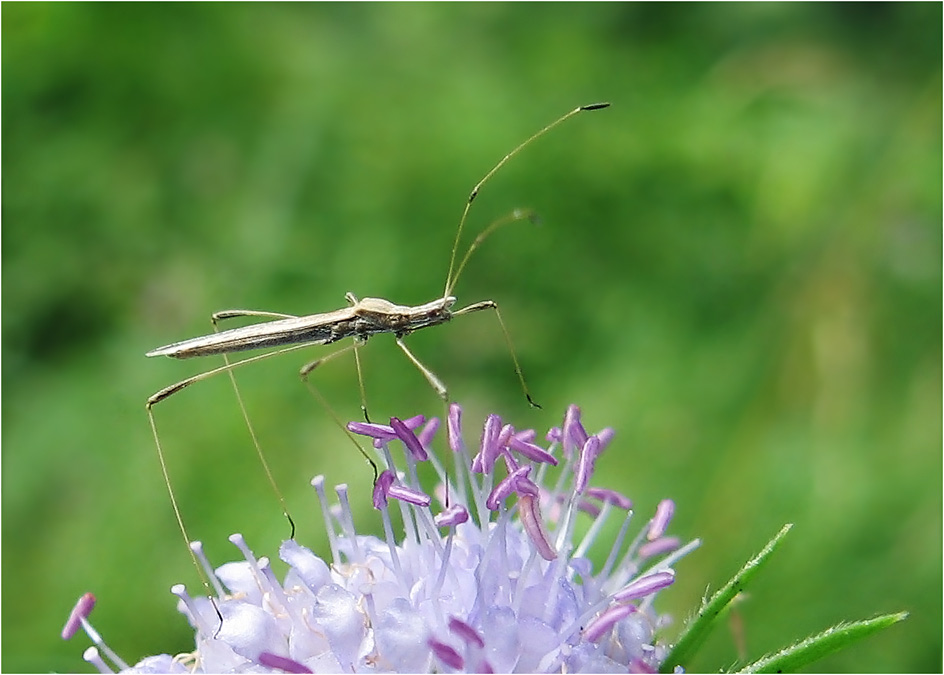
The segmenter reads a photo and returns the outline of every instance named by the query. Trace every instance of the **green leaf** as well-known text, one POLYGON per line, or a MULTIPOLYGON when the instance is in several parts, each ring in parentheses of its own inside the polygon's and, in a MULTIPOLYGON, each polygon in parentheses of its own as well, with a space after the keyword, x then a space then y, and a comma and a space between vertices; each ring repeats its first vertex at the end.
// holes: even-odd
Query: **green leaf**
POLYGON ((677 643, 671 650, 661 667, 660 672, 673 672, 678 665, 684 668, 688 662, 707 637, 711 629, 729 605, 745 588, 747 584, 767 561, 787 533, 792 528, 792 524, 786 524, 775 537, 771 539, 761 552, 745 564, 743 568, 722 588, 709 600, 703 603, 697 614, 686 626, 677 643))
POLYGON ((766 656, 747 666, 739 672, 752 673, 766 673, 795 672, 804 666, 829 654, 844 648, 906 618, 907 611, 895 614, 885 615, 866 620, 834 626, 819 634, 806 639, 771 655, 766 656))

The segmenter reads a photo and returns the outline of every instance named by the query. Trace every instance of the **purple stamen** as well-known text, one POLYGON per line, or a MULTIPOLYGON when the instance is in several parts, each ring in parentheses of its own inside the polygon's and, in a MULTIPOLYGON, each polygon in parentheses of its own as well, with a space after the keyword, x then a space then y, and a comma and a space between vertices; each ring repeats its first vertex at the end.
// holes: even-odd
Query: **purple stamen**
POLYGON ((286 673, 312 673, 313 671, 303 664, 290 658, 280 656, 263 650, 259 655, 258 660, 259 664, 268 668, 276 669, 286 673))
POLYGON ((391 440, 397 436, 390 426, 374 423, 370 423, 351 421, 346 425, 347 429, 353 433, 370 437, 381 441, 391 440))
MULTIPOLYGON (((353 421, 346 425, 347 429, 353 433, 370 437, 380 441, 386 441, 393 440, 397 435, 392 426, 375 423, 369 423, 353 421)), ((402 421, 405 427, 412 430, 420 426, 425 420, 424 415, 418 415, 402 421)))
POLYGON ((558 461, 553 455, 542 448, 532 443, 518 439, 517 437, 513 436, 508 443, 508 447, 518 452, 530 460, 541 463, 548 463, 554 466, 558 465, 558 461))
POLYGON ((428 454, 413 431, 408 427, 406 423, 393 416, 390 420, 390 425, 396 434, 397 438, 403 443, 417 461, 428 461, 428 454))
POLYGON ((484 648, 485 644, 478 632, 469 624, 455 617, 451 617, 448 623, 449 629, 468 645, 473 646, 480 649, 484 648))
POLYGON ((673 571, 661 571, 637 578, 613 595, 614 600, 618 602, 625 602, 631 600, 639 599, 656 592, 674 583, 675 575, 673 571))
POLYGON ((589 642, 595 643, 600 641, 613 627, 617 623, 638 609, 631 605, 617 605, 607 609, 589 623, 583 634, 585 639, 589 642))
POLYGON ((435 434, 439 428, 440 424, 439 418, 434 417, 429 419, 417 435, 417 437, 424 449, 429 447, 435 434))
POLYGON ((580 420, 581 412, 579 407, 572 404, 567 409, 562 427, 561 435, 565 454, 569 456, 575 449, 582 448, 586 441, 588 436, 580 420))
POLYGON ((71 612, 62 630, 61 634, 62 640, 69 640, 78 630, 82 624, 82 620, 87 618, 90 614, 96 603, 96 598, 92 593, 88 592, 79 598, 71 612))
POLYGON ((514 433, 513 438, 514 438, 523 442, 529 443, 533 441, 536 437, 536 433, 534 429, 527 429, 522 431, 514 433))
POLYGON ((465 506, 460 504, 456 504, 448 507, 434 517, 434 522, 437 527, 454 527, 469 520, 469 513, 465 506))
POLYGON ((557 553, 550 541, 544 526, 544 522, 540 510, 538 499, 529 495, 521 495, 518 500, 519 514, 523 528, 528 535, 541 557, 548 561, 554 561, 557 557, 557 553))
POLYGON ((519 495, 526 495, 537 498, 540 493, 540 489, 537 484, 526 476, 522 476, 516 483, 516 490, 519 495))
POLYGON ((515 470, 510 473, 494 487, 484 503, 489 510, 498 510, 500 503, 506 499, 511 493, 516 491, 518 487, 518 482, 529 474, 531 470, 531 466, 524 466, 515 470))
POLYGON ((664 554, 676 550, 680 544, 678 537, 661 537, 651 542, 648 542, 640 546, 638 554, 641 559, 647 559, 655 556, 664 554))
POLYGON ((501 425, 501 420, 499 416, 493 414, 488 416, 484 427, 481 441, 480 450, 476 458, 478 461, 479 471, 476 471, 475 462, 473 462, 473 471, 480 473, 491 473, 495 463, 499 455, 499 447, 497 441, 501 425))
POLYGON ((632 507, 632 502, 629 498, 614 490, 604 488, 592 487, 588 487, 584 493, 586 497, 597 499, 605 503, 609 503, 623 510, 630 510, 632 507))
POLYGON ((610 427, 606 427, 595 434, 600 440, 600 452, 602 452, 608 445, 612 439, 615 435, 615 430, 610 427))
POLYGON ((656 513, 651 522, 649 528, 646 538, 650 541, 657 539, 663 535, 674 513, 675 506, 673 501, 669 499, 664 499, 658 504, 656 513))
POLYGON ((660 672, 655 668, 653 667, 641 658, 635 658, 630 661, 628 669, 630 673, 647 674, 654 674, 660 672))
POLYGON ((506 448, 510 439, 514 436, 515 430, 511 424, 505 424, 498 435, 497 444, 499 448, 506 448))
POLYGON ((445 644, 434 639, 430 638, 427 643, 432 650, 435 656, 447 666, 456 670, 461 670, 464 665, 464 660, 460 654, 453 648, 445 644))
POLYGON ((387 504, 387 497, 391 486, 395 479, 394 473, 389 469, 383 471, 379 476, 374 486, 372 498, 374 508, 379 510, 387 504))
POLYGON ((387 496, 418 506, 427 507, 431 504, 432 498, 424 493, 410 488, 401 484, 392 484, 387 491, 387 496))
POLYGON ((426 420, 425 416, 421 414, 402 420, 403 424, 409 429, 414 430, 421 426, 426 420))
POLYGON ((504 461, 506 468, 509 473, 516 471, 521 465, 518 463, 507 449, 502 449, 500 456, 503 461, 504 461))
POLYGON ((586 513, 595 518, 601 514, 601 508, 593 503, 585 499, 581 499, 577 504, 577 508, 581 511, 586 513))
POLYGON ((545 436, 545 440, 549 443, 557 443, 561 442, 562 436, 561 427, 551 427, 545 436))
POLYGON ((600 441, 597 436, 590 436, 583 444, 577 466, 574 485, 575 493, 582 494, 588 485, 593 473, 596 459, 599 455, 600 441))

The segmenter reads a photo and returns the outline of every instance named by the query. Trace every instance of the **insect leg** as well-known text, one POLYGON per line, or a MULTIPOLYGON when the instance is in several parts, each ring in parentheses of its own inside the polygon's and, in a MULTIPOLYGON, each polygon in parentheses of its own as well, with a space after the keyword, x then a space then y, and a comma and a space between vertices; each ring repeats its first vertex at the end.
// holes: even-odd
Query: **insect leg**
POLYGON ((370 424, 370 419, 368 413, 366 401, 366 396, 359 349, 363 342, 355 338, 353 345, 354 357, 358 380, 359 390, 361 401, 361 408, 366 422, 370 424))
POLYGON ((448 394, 447 389, 443 382, 432 371, 419 361, 403 342, 401 337, 396 337, 396 343, 411 361, 421 372, 436 392, 444 401, 448 401, 448 394))
POLYGON ((361 445, 343 422, 340 417, 329 404, 326 399, 310 380, 310 373, 322 364, 353 349, 358 368, 358 372, 362 401, 362 408, 366 418, 366 405, 358 355, 359 342, 355 342, 326 356, 311 362, 302 367, 299 374, 302 380, 332 419, 347 436, 370 465, 373 472, 373 481, 375 485, 379 474, 378 466, 375 461, 361 445))
POLYGON ((299 318, 295 315, 275 312, 252 310, 235 310, 227 310, 216 312, 210 317, 215 329, 219 321, 234 318, 251 317, 277 319, 294 318, 299 318))
POLYGON ((215 600, 206 575, 195 554, 193 543, 188 534, 170 478, 153 411, 153 407, 158 403, 194 383, 208 378, 218 373, 231 370, 235 367, 276 355, 310 346, 307 342, 252 357, 216 368, 196 375, 160 390, 147 399, 146 408, 156 447, 160 467, 179 529, 187 545, 190 556, 222 624, 222 618, 215 600))
POLYGON ((533 400, 527 385, 509 333, 498 308, 497 303, 491 300, 478 302, 453 312, 453 317, 489 309, 494 310, 513 361, 516 373, 518 377, 523 391, 530 405, 536 408, 541 408, 541 406, 533 400))
POLYGON ((164 451, 154 418, 154 406, 192 384, 237 367, 255 361, 260 361, 276 354, 282 354, 311 346, 311 343, 302 343, 231 363, 198 374, 164 388, 150 396, 145 404, 154 439, 154 445, 157 450, 157 458, 160 465, 171 506, 174 510, 174 515, 177 519, 177 524, 190 552, 190 556, 209 594, 209 583, 192 547, 192 543, 188 534, 167 469, 167 463, 164 457, 164 451))
MULTIPOLYGON (((272 489, 281 506, 284 516, 290 524, 290 539, 294 539, 295 533, 295 523, 290 513, 285 499, 273 475, 249 416, 242 396, 237 384, 234 372, 231 368, 228 372, 239 407, 257 455, 272 489)), ((211 317, 214 332, 219 332, 219 322, 223 320, 240 317, 289 318, 293 318, 292 315, 271 312, 250 310, 228 310, 214 313, 211 317)), ((227 355, 222 353, 225 366, 230 366, 230 361, 227 355)))

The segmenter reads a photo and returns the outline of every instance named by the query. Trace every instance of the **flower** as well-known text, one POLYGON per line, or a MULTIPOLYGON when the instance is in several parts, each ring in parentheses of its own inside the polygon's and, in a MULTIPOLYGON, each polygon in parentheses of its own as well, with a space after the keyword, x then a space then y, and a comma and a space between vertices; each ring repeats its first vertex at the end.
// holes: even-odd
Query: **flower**
POLYGON ((615 435, 609 427, 591 435, 582 426, 579 407, 569 406, 561 426, 546 433, 546 448, 536 443, 534 430, 517 430, 494 414, 487 417, 477 453, 471 459, 461 434, 462 409, 454 403, 448 410, 446 437, 457 468, 450 479, 432 446, 441 422, 436 418, 391 419, 389 425, 351 422, 348 431, 371 438, 384 467, 373 488, 373 503, 382 516, 384 538, 357 533, 345 485, 336 486, 338 504, 330 505, 323 475, 312 479, 327 526, 331 556, 328 562, 292 539, 282 543, 278 556, 290 566, 283 582, 277 579, 265 557, 257 558, 240 534, 229 537, 244 559, 212 569, 197 541, 191 547, 215 590, 215 597, 192 597, 182 584, 171 589, 196 632, 196 651, 180 656, 147 657, 131 669, 112 652, 87 621, 95 599, 89 593, 79 601, 62 633, 66 640, 82 626, 95 644, 84 657, 104 672, 112 672, 101 656, 103 652, 117 668, 134 672, 331 672, 449 671, 488 672, 655 672, 668 652, 660 633, 670 620, 652 608, 657 593, 674 582, 674 563, 699 545, 698 539, 681 548, 678 539, 664 535, 675 506, 666 499, 624 548, 633 514, 631 500, 612 489, 592 486, 595 463, 615 435), (436 495, 441 506, 434 514, 432 497, 422 489, 417 463, 429 462, 440 479, 436 495), (623 521, 613 542, 601 541, 603 523, 617 513, 623 521), (574 525, 581 510, 593 518, 586 533, 578 542, 574 525), (586 555, 592 546, 606 547, 596 552, 606 560, 597 571, 586 555), (395 462, 392 447, 398 443, 405 448, 405 462, 395 462), (403 534, 395 537, 393 511, 399 512, 403 534))

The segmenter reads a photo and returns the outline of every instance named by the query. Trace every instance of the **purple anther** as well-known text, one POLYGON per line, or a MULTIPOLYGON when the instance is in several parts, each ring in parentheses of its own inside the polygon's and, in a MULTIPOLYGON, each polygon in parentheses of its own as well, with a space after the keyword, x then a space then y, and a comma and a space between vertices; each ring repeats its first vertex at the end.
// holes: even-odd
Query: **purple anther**
POLYGON ((553 455, 542 448, 530 442, 520 440, 514 435, 508 443, 508 447, 518 452, 530 460, 541 463, 548 463, 554 466, 558 465, 558 461, 553 455))
POLYGON ((498 510, 499 504, 513 492, 517 491, 518 487, 518 483, 522 478, 526 477, 531 470, 531 466, 524 466, 510 473, 501 481, 496 485, 488 496, 485 503, 486 507, 490 510, 498 510))
POLYGON ((624 602, 642 598, 658 591, 674 583, 675 577, 674 571, 666 570, 646 575, 635 579, 613 595, 613 599, 619 602, 624 602))
POLYGON ((464 659, 456 650, 449 646, 430 637, 427 644, 432 650, 434 654, 442 663, 451 668, 457 670, 462 670, 464 665, 464 659))
POLYGON ((601 508, 595 504, 585 499, 581 499, 577 504, 577 508, 581 511, 589 514, 592 518, 596 518, 601 513, 601 508))
POLYGON ((533 441, 536 437, 536 433, 534 429, 524 429, 526 430, 518 431, 512 437, 518 440, 529 443, 533 441))
POLYGON ((632 509, 632 502, 629 498, 614 490, 596 487, 588 487, 585 492, 585 496, 599 500, 605 503, 609 503, 621 509, 628 510, 632 509))
POLYGON ((600 453, 608 446, 612 439, 615 435, 615 430, 611 427, 606 427, 595 434, 600 440, 600 453))
POLYGON ((481 466, 483 473, 491 473, 499 454, 499 447, 497 441, 501 426, 501 419, 498 415, 490 414, 486 420, 483 431, 480 448, 481 466))
POLYGON ((469 624, 455 617, 450 617, 448 624, 450 631, 456 635, 468 645, 481 649, 485 646, 484 641, 477 631, 469 624))
POLYGON ((430 505, 432 498, 424 493, 399 484, 392 484, 387 491, 388 496, 417 506, 426 507, 430 505))
POLYGON ((540 555, 547 561, 554 561, 557 557, 557 553, 550 541, 544 525, 538 498, 527 495, 521 495, 518 500, 519 514, 523 527, 540 555))
POLYGON ((577 494, 582 494, 588 485, 593 473, 596 459, 599 455, 600 439, 596 436, 589 436, 583 444, 575 473, 574 489, 577 494))
POLYGON ((638 554, 639 558, 646 559, 674 551, 680 546, 680 540, 676 537, 661 537, 653 541, 645 543, 639 547, 638 554))
POLYGON ((383 471, 378 477, 377 481, 374 485, 372 499, 374 508, 379 510, 387 504, 387 498, 389 490, 395 479, 394 473, 389 469, 383 471))
POLYGON ((259 664, 267 668, 275 669, 287 673, 312 673, 313 671, 303 664, 290 658, 279 656, 270 652, 263 651, 259 654, 258 659, 259 664))
POLYGON ((596 643, 606 635, 613 627, 617 623, 629 615, 637 611, 636 607, 629 605, 616 605, 609 608, 593 619, 585 629, 583 633, 584 638, 589 642, 596 643))
POLYGON ((562 436, 561 427, 551 427, 548 431, 544 439, 549 443, 560 443, 562 436))
POLYGON ((461 423, 462 407, 455 403, 451 403, 449 407, 447 422, 448 439, 451 450, 455 453, 461 452, 463 445, 461 435, 461 423))
POLYGON ((565 455, 569 456, 571 452, 582 447, 586 442, 588 436, 580 420, 581 412, 579 407, 572 404, 567 409, 562 427, 562 442, 565 455))
POLYGON ((482 453, 478 452, 473 458, 471 463, 471 467, 470 469, 472 473, 479 474, 483 473, 484 469, 482 459, 482 453))
POLYGON ((434 522, 437 527, 453 527, 466 522, 469 518, 468 510, 462 504, 456 504, 448 507, 434 517, 434 522))
POLYGON ((403 424, 409 429, 414 430, 420 427, 426 421, 426 417, 421 414, 402 420, 403 424))
POLYGON ((510 424, 505 424, 499 433, 497 440, 497 444, 499 448, 504 448, 508 446, 508 442, 513 436, 515 431, 513 426, 510 424))
POLYGON ((352 421, 347 423, 346 428, 353 433, 366 436, 383 441, 391 440, 396 437, 394 430, 388 425, 352 421))
POLYGON ((540 492, 539 486, 526 476, 522 476, 516 483, 516 492, 520 495, 527 495, 535 498, 539 496, 540 492))
MULTIPOLYGON (((411 428, 403 421, 393 416, 390 420, 390 425, 397 437, 406 447, 417 461, 424 461, 428 460, 428 454, 411 428)), ((412 420, 417 418, 410 418, 412 420)))
POLYGON ((632 658, 628 665, 628 672, 640 674, 654 674, 659 672, 658 670, 642 658, 632 658))
POLYGON ((663 535, 674 513, 675 506, 673 501, 669 499, 663 499, 657 506, 656 514, 650 522, 647 538, 650 541, 657 539, 663 535))
POLYGON ((520 466, 520 465, 506 448, 501 450, 500 457, 504 461, 506 468, 509 473, 516 471, 520 466))
POLYGON ((62 630, 61 636, 63 640, 69 640, 78 630, 82 624, 82 620, 87 618, 90 614, 96 603, 96 598, 92 593, 88 592, 79 598, 72 610, 62 630))
POLYGON ((436 416, 428 420, 417 435, 417 437, 423 447, 427 449, 430 445, 434 436, 438 430, 440 425, 440 420, 436 416))

